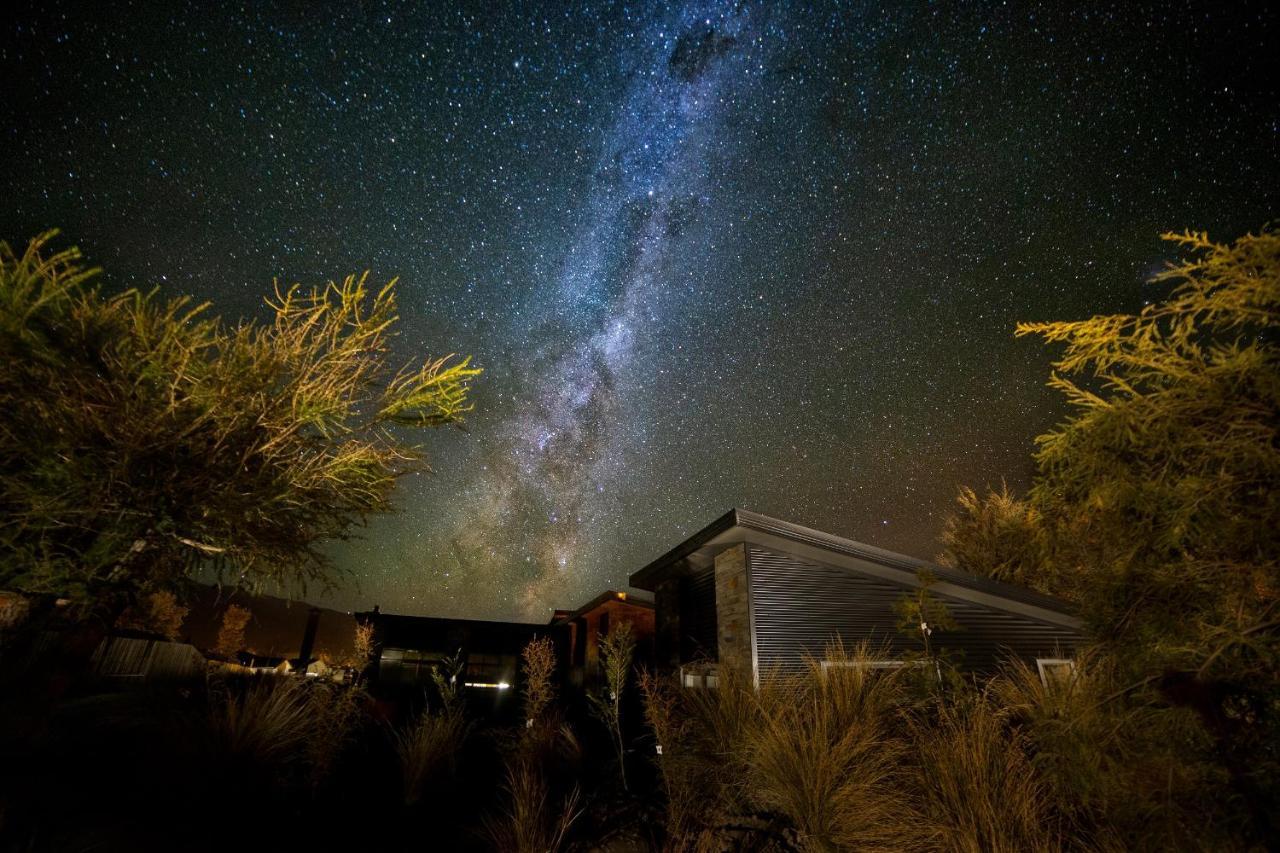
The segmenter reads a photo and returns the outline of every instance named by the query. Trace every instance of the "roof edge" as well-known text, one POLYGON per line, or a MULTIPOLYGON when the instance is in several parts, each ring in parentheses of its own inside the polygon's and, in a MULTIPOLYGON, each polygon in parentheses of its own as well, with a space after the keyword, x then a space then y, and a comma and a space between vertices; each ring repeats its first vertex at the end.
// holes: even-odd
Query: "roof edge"
POLYGON ((638 588, 652 590, 664 569, 696 551, 720 535, 736 527, 781 538, 820 549, 915 573, 924 570, 930 571, 941 581, 948 581, 956 585, 1060 614, 1076 620, 1076 616, 1066 602, 1023 587, 979 576, 959 569, 951 568, 747 510, 734 508, 632 575, 629 582, 638 588))

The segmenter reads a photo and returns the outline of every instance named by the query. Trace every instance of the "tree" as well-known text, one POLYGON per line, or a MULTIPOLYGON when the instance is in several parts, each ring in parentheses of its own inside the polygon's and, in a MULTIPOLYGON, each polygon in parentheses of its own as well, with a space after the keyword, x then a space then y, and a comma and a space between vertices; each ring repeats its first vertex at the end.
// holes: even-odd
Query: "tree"
POLYGON ((231 603, 224 612, 216 644, 215 651, 227 657, 231 657, 244 648, 245 642, 245 629, 252 616, 251 610, 231 603))
POLYGON ((357 622, 354 627, 352 652, 348 663, 356 673, 357 683, 364 672, 371 664, 374 652, 374 626, 372 622, 357 622))
POLYGON ((47 254, 51 232, 33 240, 21 256, 0 243, 0 586, 64 595, 80 602, 127 601, 154 589, 163 589, 205 566, 241 585, 294 587, 334 581, 333 569, 319 545, 343 537, 373 514, 387 512, 398 476, 426 469, 419 449, 406 441, 404 430, 459 424, 470 409, 469 389, 478 370, 449 355, 394 372, 387 363, 397 315, 394 282, 371 290, 367 273, 312 289, 275 287, 269 322, 225 323, 184 297, 162 300, 156 291, 105 294, 75 248, 47 254))
POLYGON ((932 640, 934 632, 954 631, 959 628, 946 603, 933 595, 932 588, 938 581, 932 571, 922 570, 917 573, 918 586, 911 592, 903 594, 895 603, 893 609, 898 618, 898 631, 906 637, 921 641, 924 659, 936 673, 940 673, 939 654, 932 640))
POLYGON ((158 590, 146 596, 142 601, 126 610, 117 623, 119 627, 128 628, 159 633, 172 640, 177 640, 189 609, 180 605, 175 594, 166 590, 158 590))
POLYGON ((1049 384, 1064 394, 1074 410, 1066 421, 1038 440, 1035 479, 1024 499, 993 492, 983 499, 962 491, 959 512, 946 530, 950 561, 1000 577, 1020 579, 1076 602, 1096 641, 1133 686, 1122 694, 1136 702, 1151 688, 1150 701, 1194 710, 1216 745, 1215 760, 1229 773, 1237 798, 1249 807, 1257 837, 1280 843, 1271 821, 1279 776, 1280 640, 1280 232, 1269 228, 1226 245, 1196 233, 1163 235, 1190 255, 1155 277, 1154 283, 1173 286, 1167 296, 1134 315, 1103 315, 1080 321, 1021 323, 1016 332, 1064 345, 1049 384))
POLYGON ((609 730, 618 757, 620 777, 625 791, 627 787, 625 763, 625 745, 621 722, 621 702, 634 655, 635 641, 631 623, 621 622, 616 624, 600 642, 600 656, 604 681, 600 688, 588 693, 591 710, 609 730))

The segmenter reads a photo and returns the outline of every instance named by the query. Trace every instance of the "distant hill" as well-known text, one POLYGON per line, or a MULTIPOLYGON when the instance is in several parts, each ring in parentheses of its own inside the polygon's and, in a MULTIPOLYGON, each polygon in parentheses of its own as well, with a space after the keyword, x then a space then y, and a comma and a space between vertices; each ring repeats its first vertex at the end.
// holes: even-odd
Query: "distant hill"
MULTIPOLYGON (((253 595, 240 590, 200 585, 195 587, 183 603, 190 609, 182 628, 183 637, 200 649, 210 649, 215 645, 223 612, 231 603, 247 608, 254 614, 245 631, 246 648, 264 656, 295 657, 299 654, 311 604, 267 595, 253 595)), ((323 654, 341 660, 352 652, 355 621, 350 613, 319 607, 321 613, 313 655, 323 654)))

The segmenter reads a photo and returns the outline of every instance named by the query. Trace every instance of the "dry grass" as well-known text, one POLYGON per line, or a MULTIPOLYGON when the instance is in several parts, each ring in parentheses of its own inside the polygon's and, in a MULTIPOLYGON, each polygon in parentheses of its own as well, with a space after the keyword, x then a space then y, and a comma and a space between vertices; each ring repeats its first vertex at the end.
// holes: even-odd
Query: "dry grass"
POLYGON ((1207 828, 1214 822, 1204 793, 1221 783, 1207 776, 1205 764, 1195 759, 1211 749, 1211 744, 1189 711, 1159 707, 1147 701, 1129 701, 1128 685, 1120 684, 1102 657, 1086 653, 1079 656, 1074 678, 1046 686, 1035 669, 1021 662, 1010 662, 990 687, 994 699, 1025 735, 1032 762, 1077 837, 1088 839, 1094 848, 1170 850, 1187 846, 1191 838, 1206 838, 1207 828))
POLYGON ((562 848, 569 830, 581 813, 579 789, 575 786, 561 798, 553 794, 544 773, 529 760, 517 759, 508 764, 503 789, 508 806, 497 817, 485 820, 485 831, 494 849, 514 853, 554 853, 562 848))
POLYGON ((908 748, 894 724, 901 695, 898 673, 873 670, 862 666, 870 657, 864 647, 849 655, 837 648, 825 656, 838 665, 825 669, 814 661, 801 676, 767 676, 759 694, 759 714, 745 737, 746 794, 757 809, 783 814, 797 831, 800 844, 807 851, 830 851, 846 849, 909 849, 919 843, 918 817, 901 768, 908 748))
POLYGON ((403 729, 393 733, 394 744, 401 766, 404 803, 411 805, 421 801, 426 794, 445 784, 456 775, 458 756, 470 732, 471 725, 460 712, 452 711, 432 714, 425 710, 403 729))
POLYGON ((1026 737, 983 696, 972 701, 938 708, 936 720, 916 723, 912 730, 916 760, 916 783, 932 849, 962 853, 998 853, 1020 851, 1059 851, 1068 846, 1049 788, 1028 759, 1026 737))
POLYGON ((208 731, 209 744, 214 754, 223 758, 265 768, 302 761, 306 742, 313 732, 314 708, 305 684, 295 679, 262 677, 256 679, 241 691, 227 684, 217 686, 211 694, 208 731))
POLYGON ((312 684, 310 688, 313 713, 313 732, 306 745, 312 787, 316 787, 329 778, 338 759, 352 739, 362 712, 362 705, 365 695, 359 688, 338 685, 312 684))

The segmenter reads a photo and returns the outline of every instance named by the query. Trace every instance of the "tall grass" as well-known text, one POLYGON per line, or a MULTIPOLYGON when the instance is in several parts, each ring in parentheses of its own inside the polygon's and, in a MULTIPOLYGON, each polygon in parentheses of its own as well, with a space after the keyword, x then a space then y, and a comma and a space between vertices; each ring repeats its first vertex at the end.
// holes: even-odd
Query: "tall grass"
POLYGON ((894 725, 901 693, 897 673, 873 670, 864 666, 868 658, 865 648, 848 656, 841 649, 825 656, 837 665, 825 668, 812 661, 805 673, 791 676, 771 675, 759 693, 759 713, 745 736, 746 796, 759 809, 782 813, 797 832, 801 848, 812 852, 851 849, 908 849, 918 843, 918 818, 902 767, 908 749, 894 725))
POLYGON ((406 805, 415 805, 427 795, 440 790, 456 776, 458 757, 471 730, 471 725, 460 711, 451 708, 435 714, 425 709, 402 729, 393 732, 393 743, 400 762, 403 798, 406 805))
POLYGON ((1074 677, 1046 686, 1035 669, 1020 661, 1011 661, 989 687, 992 697, 1023 734, 1031 762, 1077 837, 1090 838, 1093 846, 1101 848, 1163 850, 1188 847, 1191 839, 1212 837, 1213 805, 1209 792, 1221 789, 1221 783, 1210 776, 1210 765, 1201 759, 1213 746, 1188 710, 1164 707, 1147 700, 1130 701, 1129 686, 1119 682, 1103 658, 1086 652, 1077 659, 1074 677))
POLYGON ((501 751, 505 753, 504 780, 501 790, 502 807, 483 821, 484 832, 494 849, 522 853, 552 853, 565 845, 567 834, 583 811, 581 791, 577 781, 583 756, 582 745, 556 705, 550 682, 537 687, 539 666, 536 654, 526 658, 526 680, 535 683, 535 698, 526 704, 526 712, 535 711, 513 738, 498 738, 501 751))
POLYGON ((572 825, 582 813, 580 789, 575 786, 562 796, 557 796, 552 790, 545 773, 526 757, 508 762, 503 790, 506 806, 498 815, 485 821, 485 832, 494 849, 514 853, 553 853, 560 850, 572 825))
POLYGON ((1028 759, 1026 734, 1008 725, 1007 719, 982 696, 976 700, 938 708, 935 720, 916 722, 912 728, 916 783, 930 848, 958 853, 1001 853, 1059 851, 1068 845, 1050 790, 1028 759))
POLYGON ((246 683, 226 682, 215 684, 211 690, 206 734, 208 746, 214 757, 231 763, 263 768, 279 768, 304 761, 306 742, 313 732, 314 708, 306 684, 296 679, 260 677, 246 683))

